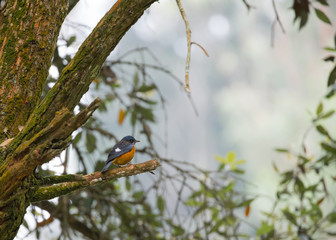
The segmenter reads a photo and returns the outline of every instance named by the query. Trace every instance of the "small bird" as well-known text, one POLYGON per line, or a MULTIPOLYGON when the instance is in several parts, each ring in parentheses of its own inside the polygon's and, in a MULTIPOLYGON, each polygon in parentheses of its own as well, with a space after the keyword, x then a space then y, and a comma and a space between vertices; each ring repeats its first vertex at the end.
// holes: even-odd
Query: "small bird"
POLYGON ((124 165, 130 162, 134 156, 135 150, 135 146, 136 142, 140 142, 140 141, 131 136, 126 136, 123 138, 114 146, 109 154, 104 167, 101 171, 102 173, 106 171, 111 164, 112 163, 119 166, 124 165))

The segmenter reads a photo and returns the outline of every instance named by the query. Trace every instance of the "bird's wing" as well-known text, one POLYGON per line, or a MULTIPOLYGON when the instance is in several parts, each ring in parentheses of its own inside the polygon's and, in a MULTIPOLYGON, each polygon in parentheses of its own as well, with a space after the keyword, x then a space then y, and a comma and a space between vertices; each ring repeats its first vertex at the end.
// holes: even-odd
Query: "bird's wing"
POLYGON ((109 167, 114 159, 132 150, 133 146, 132 144, 126 144, 128 145, 124 145, 121 147, 115 146, 111 151, 108 156, 108 158, 105 163, 105 165, 101 172, 106 172, 109 167))
POLYGON ((121 147, 116 146, 112 148, 112 149, 105 163, 105 167, 101 170, 101 172, 105 172, 111 164, 113 160, 114 159, 121 156, 122 155, 132 150, 133 149, 133 145, 132 144, 128 144, 121 147))
POLYGON ((117 146, 112 149, 108 156, 108 159, 106 160, 106 164, 118 157, 132 150, 133 146, 132 144, 127 144, 127 145, 120 147, 117 146))

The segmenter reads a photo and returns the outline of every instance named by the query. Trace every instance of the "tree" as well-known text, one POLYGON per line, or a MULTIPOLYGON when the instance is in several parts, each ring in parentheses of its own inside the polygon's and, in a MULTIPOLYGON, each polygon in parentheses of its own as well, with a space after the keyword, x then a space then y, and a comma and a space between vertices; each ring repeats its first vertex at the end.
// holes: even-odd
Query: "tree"
MULTIPOLYGON (((32 204, 33 209, 42 209, 51 215, 47 218, 36 222, 36 235, 39 236, 39 228, 47 225, 55 219, 60 219, 63 238, 70 238, 75 231, 90 239, 145 239, 190 238, 201 239, 219 236, 229 238, 250 237, 240 229, 245 220, 240 216, 248 216, 256 194, 242 194, 236 186, 243 183, 238 179, 244 172, 239 166, 245 161, 236 159, 232 151, 225 157, 216 157, 220 164, 217 170, 204 170, 193 164, 161 158, 160 164, 164 165, 155 176, 155 181, 145 185, 139 179, 110 182, 112 179, 154 170, 160 165, 155 158, 159 156, 152 144, 150 123, 154 121, 152 106, 158 103, 147 97, 146 93, 155 90, 164 105, 163 99, 154 82, 148 82, 148 69, 159 70, 178 80, 173 74, 159 66, 141 62, 129 61, 124 57, 132 52, 140 53, 147 52, 156 61, 155 57, 146 48, 128 52, 118 60, 104 62, 122 37, 155 0, 140 0, 130 1, 118 0, 102 19, 73 56, 60 57, 57 40, 61 26, 65 18, 78 1, 40 1, 24 2, 6 1, 0 10, 1 35, 0 60, 0 119, 0 187, 0 239, 14 239, 20 224, 27 225, 23 219, 28 205, 32 204), (154 159, 141 164, 110 170, 105 176, 98 172, 88 174, 79 145, 84 142, 88 152, 94 152, 97 145, 97 135, 117 139, 113 134, 99 127, 99 121, 92 115, 95 110, 105 111, 108 102, 122 97, 117 93, 118 87, 113 69, 118 65, 132 65, 135 69, 130 90, 126 95, 130 103, 125 103, 119 112, 119 123, 123 123, 125 115, 129 115, 133 127, 139 124, 148 142, 148 146, 138 150, 154 159), (61 176, 52 175, 52 171, 43 170, 41 166, 69 147, 70 143, 84 168, 80 175, 67 174, 66 169, 61 176), (80 101, 91 85, 100 88, 108 88, 114 94, 107 94, 87 105, 80 101), (166 195, 170 189, 177 201, 171 213, 167 213, 166 195), (52 63, 60 74, 56 80, 47 75, 52 63), (178 213, 181 208, 190 214, 187 220, 178 213), (46 200, 61 196, 57 203, 46 200), (81 188, 80 194, 69 194, 81 188)), ((304 179, 310 174, 322 172, 335 161, 335 141, 331 133, 319 122, 332 116, 334 111, 326 111, 321 102, 316 111, 313 126, 325 139, 320 143, 324 153, 315 161, 305 154, 305 145, 299 154, 294 154, 298 160, 298 168, 281 174, 282 179, 274 211, 266 214, 267 218, 260 225, 255 227, 255 235, 261 239, 307 237, 321 236, 319 234, 336 234, 326 228, 336 223, 333 209, 324 214, 319 205, 329 196, 324 187, 328 176, 323 176, 318 182, 307 184, 304 179), (299 201, 297 212, 288 195, 299 201), (283 221, 288 225, 286 229, 281 229, 283 221)), ((293 0, 293 10, 301 28, 306 25, 312 4, 308 1, 293 0)), ((329 91, 326 97, 331 100, 335 95, 335 68, 331 71, 328 81, 329 91)), ((330 23, 328 17, 320 10, 315 7, 315 13, 323 22, 330 23)), ((179 1, 177 1, 186 24, 189 50, 191 45, 190 31, 179 1)), ((71 46, 74 38, 65 39, 66 46, 71 46)), ((94 169, 100 171, 102 162, 98 162, 94 169)), ((64 164, 65 170, 69 157, 67 153, 64 164)), ((277 149, 281 152, 292 153, 286 149, 277 149)), ((249 10, 254 8, 243 0, 249 10)), ((278 14, 275 22, 281 24, 278 14)), ((327 5, 327 1, 321 0, 320 4, 327 5)), ((334 62, 332 55, 326 60, 334 62)))
MULTIPOLYGON (((42 93, 47 77, 61 25, 69 12, 78 1, 7 1, 0 11, 1 38, 1 58, 0 107, 1 111, 0 138, 1 145, 0 176, 1 195, 0 200, 0 233, 1 239, 10 239, 14 238, 23 219, 27 206, 32 202, 49 199, 79 188, 102 182, 101 175, 97 173, 81 177, 74 182, 77 176, 69 176, 70 179, 49 178, 50 182, 45 179, 39 179, 33 174, 36 168, 61 153, 70 143, 72 133, 87 121, 95 110, 99 107, 101 101, 99 97, 79 113, 75 115, 73 110, 89 87, 90 83, 96 78, 105 60, 126 32, 155 0, 125 1, 117 1, 101 20, 94 30, 81 46, 77 53, 63 70, 56 83, 41 100, 42 93), (66 183, 50 186, 51 183, 69 182, 70 188, 66 183)), ((154 160, 135 167, 127 167, 122 174, 119 170, 110 174, 102 181, 107 181, 111 178, 125 176, 155 169, 159 164, 154 160)))

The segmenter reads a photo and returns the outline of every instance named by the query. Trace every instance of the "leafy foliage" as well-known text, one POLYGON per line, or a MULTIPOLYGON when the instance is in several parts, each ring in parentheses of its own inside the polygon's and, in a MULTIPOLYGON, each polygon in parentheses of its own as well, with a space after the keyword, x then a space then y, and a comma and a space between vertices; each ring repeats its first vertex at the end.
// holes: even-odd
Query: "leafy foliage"
MULTIPOLYGON (((312 8, 312 2, 308 0, 293 0, 292 10, 293 9, 295 14, 294 21, 294 22, 299 21, 299 29, 302 29, 307 23, 309 18, 310 10, 311 6, 312 8)), ((321 10, 317 7, 313 7, 316 15, 320 21, 321 20, 323 22, 331 25, 331 22, 327 15, 321 10)), ((317 2, 322 5, 327 6, 328 6, 328 4, 327 0, 318 0, 317 2)))
MULTIPOLYGON (((334 173, 336 156, 336 140, 333 132, 329 132, 327 127, 322 123, 328 120, 334 119, 334 110, 325 110, 323 102, 318 105, 315 116, 312 120, 313 127, 317 134, 321 135, 320 147, 321 153, 318 157, 308 153, 307 146, 303 142, 301 152, 295 153, 288 149, 276 149, 280 151, 296 158, 296 167, 279 174, 281 178, 277 195, 277 200, 275 201, 273 211, 265 213, 267 218, 260 227, 257 232, 265 239, 298 239, 302 238, 311 239, 320 239, 335 234, 331 229, 335 229, 335 222, 333 218, 335 214, 335 202, 333 201, 334 195, 332 190, 335 179, 334 173)), ((324 101, 331 101, 327 97, 324 101)))

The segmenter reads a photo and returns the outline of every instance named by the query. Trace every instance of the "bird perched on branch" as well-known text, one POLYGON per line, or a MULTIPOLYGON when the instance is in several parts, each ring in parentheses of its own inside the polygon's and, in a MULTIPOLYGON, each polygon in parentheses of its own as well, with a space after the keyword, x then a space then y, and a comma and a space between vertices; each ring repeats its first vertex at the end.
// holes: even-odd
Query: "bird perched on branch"
POLYGON ((104 167, 101 172, 105 172, 111 164, 112 163, 119 166, 124 165, 130 162, 134 156, 135 150, 135 146, 136 142, 140 142, 140 141, 131 136, 126 136, 123 138, 114 146, 109 154, 104 167))

